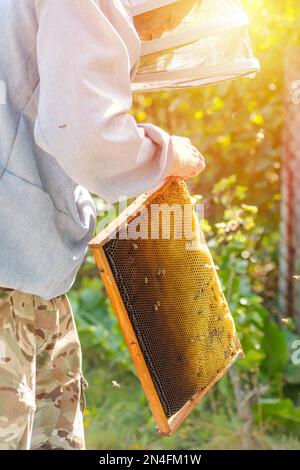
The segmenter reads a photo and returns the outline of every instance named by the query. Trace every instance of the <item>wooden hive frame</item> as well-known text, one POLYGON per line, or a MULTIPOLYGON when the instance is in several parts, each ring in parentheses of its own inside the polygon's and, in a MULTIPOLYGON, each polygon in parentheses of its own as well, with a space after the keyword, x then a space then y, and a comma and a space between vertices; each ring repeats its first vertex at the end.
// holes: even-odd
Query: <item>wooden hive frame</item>
POLYGON ((145 193, 139 197, 100 233, 88 244, 91 249, 100 275, 102 279, 112 305, 135 367, 137 375, 143 388, 155 421, 161 434, 169 436, 172 435, 191 412, 218 380, 225 374, 235 360, 244 354, 240 351, 229 365, 218 374, 205 390, 199 391, 174 415, 168 419, 164 411, 160 400, 140 347, 137 338, 121 296, 113 274, 106 256, 104 249, 105 244, 110 240, 112 236, 121 230, 147 206, 154 200, 156 196, 177 178, 170 177, 160 189, 145 193))

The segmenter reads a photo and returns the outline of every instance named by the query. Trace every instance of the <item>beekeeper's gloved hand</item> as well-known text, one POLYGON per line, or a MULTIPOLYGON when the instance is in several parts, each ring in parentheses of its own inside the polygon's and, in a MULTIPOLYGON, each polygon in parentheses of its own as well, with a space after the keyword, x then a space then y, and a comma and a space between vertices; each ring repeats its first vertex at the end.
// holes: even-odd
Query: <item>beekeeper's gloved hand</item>
POLYGON ((171 138, 171 143, 173 150, 173 163, 170 170, 170 174, 174 176, 179 176, 184 179, 188 179, 198 175, 204 170, 205 166, 205 161, 203 156, 198 150, 192 143, 189 138, 172 135, 171 138))

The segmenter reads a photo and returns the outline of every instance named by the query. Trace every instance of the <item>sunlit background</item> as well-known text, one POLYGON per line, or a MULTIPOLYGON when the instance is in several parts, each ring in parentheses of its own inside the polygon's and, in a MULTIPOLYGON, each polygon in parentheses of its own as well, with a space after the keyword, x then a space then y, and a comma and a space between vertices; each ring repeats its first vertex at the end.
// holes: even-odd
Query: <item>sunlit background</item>
POLYGON ((96 449, 202 449, 277 448, 281 449, 300 448, 300 366, 292 362, 293 343, 298 337, 294 318, 288 318, 280 308, 278 287, 279 269, 280 174, 283 161, 283 127, 287 117, 284 104, 284 70, 288 46, 300 44, 300 2, 296 0, 245 0, 244 5, 251 18, 251 36, 254 50, 261 63, 261 71, 255 79, 245 79, 199 89, 142 94, 135 94, 133 113, 138 122, 153 122, 173 134, 188 136, 206 157, 207 167, 205 172, 189 184, 193 193, 202 196, 206 215, 205 229, 231 309, 235 318, 246 356, 214 389, 172 439, 158 437, 143 393, 136 377, 113 314, 90 256, 88 257, 70 297, 73 304, 84 352, 84 371, 90 386, 87 394, 88 404, 85 413, 85 425, 88 447, 96 449))

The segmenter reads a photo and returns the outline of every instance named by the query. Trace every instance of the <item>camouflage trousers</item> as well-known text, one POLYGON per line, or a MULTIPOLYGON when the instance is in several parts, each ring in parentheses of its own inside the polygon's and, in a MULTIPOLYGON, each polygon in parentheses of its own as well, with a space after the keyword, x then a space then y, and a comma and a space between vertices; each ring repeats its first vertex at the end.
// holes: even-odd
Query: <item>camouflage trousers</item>
POLYGON ((38 297, 16 291, 0 288, 0 450, 59 449, 63 450, 84 449, 83 413, 85 402, 83 389, 87 385, 82 374, 81 349, 70 303, 65 295, 46 302, 38 297))

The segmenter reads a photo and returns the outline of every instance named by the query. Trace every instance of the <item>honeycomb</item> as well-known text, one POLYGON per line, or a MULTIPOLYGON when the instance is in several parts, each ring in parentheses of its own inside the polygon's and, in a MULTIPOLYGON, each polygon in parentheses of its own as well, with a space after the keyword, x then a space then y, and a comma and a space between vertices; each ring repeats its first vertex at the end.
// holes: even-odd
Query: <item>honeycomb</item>
MULTIPOLYGON (((175 414, 198 392, 207 390, 241 352, 241 347, 236 333, 235 326, 220 284, 214 264, 193 209, 192 214, 192 229, 195 233, 194 241, 188 236, 178 237, 176 225, 174 221, 174 212, 170 217, 170 236, 167 240, 161 226, 155 239, 133 239, 129 236, 125 237, 119 233, 117 237, 105 243, 104 250, 144 358, 165 414, 169 418, 175 414)), ((150 202, 155 205, 168 204, 168 206, 179 205, 183 209, 185 204, 192 204, 190 195, 184 182, 173 180, 150 202)), ((148 215, 147 224, 148 235, 151 235, 151 211, 146 206, 139 217, 143 217, 143 212, 147 210, 148 215)), ((137 216, 129 221, 128 228, 137 222, 137 216)))

